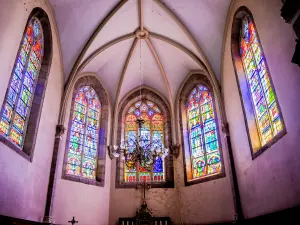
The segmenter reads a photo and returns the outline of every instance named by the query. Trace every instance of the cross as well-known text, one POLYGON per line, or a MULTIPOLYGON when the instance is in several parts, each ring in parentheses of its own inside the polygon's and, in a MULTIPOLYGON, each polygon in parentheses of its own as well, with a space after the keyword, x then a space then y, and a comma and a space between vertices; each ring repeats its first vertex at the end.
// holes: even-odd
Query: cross
POLYGON ((78 223, 78 220, 77 222, 73 216, 73 219, 70 221, 67 222, 70 223, 73 225, 76 223, 78 223))
POLYGON ((142 187, 143 189, 143 199, 142 197, 143 201, 145 201, 146 197, 145 198, 146 190, 146 189, 150 189, 151 187, 151 185, 146 183, 144 180, 143 185, 138 185, 137 188, 138 189, 142 187))

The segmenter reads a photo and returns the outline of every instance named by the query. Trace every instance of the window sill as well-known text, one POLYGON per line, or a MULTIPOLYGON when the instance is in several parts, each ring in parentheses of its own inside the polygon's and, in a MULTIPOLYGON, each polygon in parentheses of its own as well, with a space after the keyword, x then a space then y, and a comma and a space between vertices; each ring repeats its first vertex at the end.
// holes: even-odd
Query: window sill
POLYGON ((0 142, 1 142, 8 147, 17 153, 30 162, 32 162, 32 157, 30 156, 22 150, 23 149, 19 147, 13 143, 8 139, 2 135, 0 135, 0 142))
MULTIPOLYGON (((152 182, 146 183, 151 185, 151 188, 174 188, 174 182, 168 181, 164 182, 152 182)), ((132 182, 128 183, 124 182, 116 182, 116 186, 114 186, 118 189, 125 188, 137 188, 137 185, 142 184, 144 183, 142 182, 132 182)))
POLYGON ((254 153, 252 149, 251 153, 252 155, 252 160, 253 160, 259 156, 273 145, 278 141, 284 136, 288 133, 287 132, 285 128, 284 130, 283 130, 274 137, 271 141, 267 143, 263 146, 261 147, 254 153))
POLYGON ((103 181, 99 181, 91 179, 85 178, 79 176, 69 175, 63 174, 62 177, 62 179, 76 182, 86 184, 100 187, 104 187, 104 179, 103 181))
POLYGON ((223 178, 226 176, 225 172, 221 172, 221 173, 213 175, 211 175, 206 177, 194 179, 189 181, 185 181, 185 186, 190 186, 195 184, 202 183, 218 179, 223 178))

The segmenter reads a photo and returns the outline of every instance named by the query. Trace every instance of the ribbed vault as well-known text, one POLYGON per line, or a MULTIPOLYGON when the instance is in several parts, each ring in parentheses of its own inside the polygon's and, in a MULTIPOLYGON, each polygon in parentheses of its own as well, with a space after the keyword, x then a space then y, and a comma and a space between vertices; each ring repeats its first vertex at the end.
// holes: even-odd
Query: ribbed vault
MULTIPOLYGON (((199 39, 195 39, 189 29, 193 30, 198 23, 200 27, 210 26, 216 33, 217 37, 222 36, 224 28, 217 23, 225 19, 230 0, 217 0, 213 1, 203 0, 191 0, 187 3, 177 0, 168 1, 152 0, 138 0, 104 1, 86 0, 83 6, 78 0, 49 0, 56 14, 59 29, 65 29, 72 33, 72 28, 66 26, 69 18, 63 19, 62 10, 71 7, 78 15, 73 24, 77 37, 72 36, 70 42, 74 43, 74 49, 81 45, 77 43, 84 35, 86 39, 72 67, 70 67, 71 57, 67 52, 74 54, 70 49, 64 52, 64 45, 70 46, 64 35, 64 31, 60 30, 62 43, 66 85, 66 95, 79 74, 86 73, 93 73, 97 75, 107 90, 113 105, 118 105, 119 101, 130 91, 141 85, 146 85, 156 90, 166 97, 173 112, 176 95, 182 82, 190 71, 197 70, 209 75, 214 85, 218 87, 218 82, 213 69, 199 45, 199 39), (209 17, 203 18, 198 21, 194 18, 190 22, 184 23, 178 17, 186 18, 185 8, 195 12, 195 8, 200 12, 214 8, 218 10, 219 14, 210 14, 209 17), (98 27, 92 18, 90 23, 83 24, 82 20, 87 21, 86 17, 102 19, 98 27), (94 27, 94 32, 87 37, 87 30, 85 26, 94 27), (82 12, 87 8, 92 15, 82 12), (78 29, 76 23, 82 25, 82 29, 78 29), (210 21, 214 17, 218 18, 210 21)), ((204 29, 203 37, 207 37, 204 29)), ((217 56, 221 58, 221 50, 217 56)), ((197 17, 198 13, 191 16, 197 17)), ((209 41, 208 45, 213 44, 209 41)), ((222 40, 220 42, 220 50, 222 40)))

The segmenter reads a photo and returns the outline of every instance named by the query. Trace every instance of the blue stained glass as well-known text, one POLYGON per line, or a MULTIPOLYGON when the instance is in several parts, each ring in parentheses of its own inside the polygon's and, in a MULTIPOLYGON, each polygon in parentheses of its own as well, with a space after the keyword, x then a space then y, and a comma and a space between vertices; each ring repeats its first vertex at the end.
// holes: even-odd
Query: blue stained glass
POLYGON ((153 172, 163 172, 163 162, 160 156, 156 161, 154 165, 154 167, 153 172))
POLYGON ((20 61, 18 60, 16 64, 15 70, 15 74, 20 78, 22 77, 22 72, 24 68, 20 61))
POLYGON ((8 91, 8 95, 7 100, 10 104, 10 105, 14 106, 16 101, 17 95, 17 94, 12 88, 11 86, 8 91))
POLYGON ((16 91, 14 92, 19 92, 21 81, 19 77, 15 74, 13 74, 13 78, 11 82, 11 87, 16 91))

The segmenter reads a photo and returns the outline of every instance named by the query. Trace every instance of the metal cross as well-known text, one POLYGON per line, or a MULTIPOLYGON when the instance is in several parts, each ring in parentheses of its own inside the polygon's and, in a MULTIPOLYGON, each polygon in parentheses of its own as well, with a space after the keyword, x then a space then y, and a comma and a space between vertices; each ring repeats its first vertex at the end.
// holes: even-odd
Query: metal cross
POLYGON ((70 223, 73 225, 76 223, 77 223, 79 222, 75 220, 75 217, 72 217, 74 218, 70 221, 67 222, 70 223))
POLYGON ((150 189, 151 187, 151 185, 146 183, 147 182, 143 182, 142 186, 141 184, 137 185, 137 189, 142 188, 143 188, 143 199, 142 197, 143 201, 145 201, 146 197, 145 198, 146 190, 146 189, 150 189))

